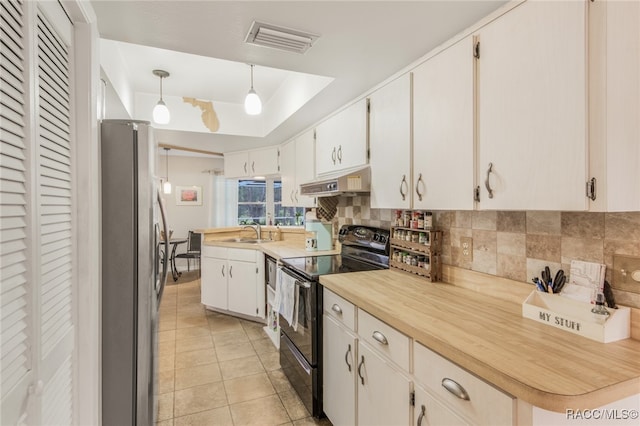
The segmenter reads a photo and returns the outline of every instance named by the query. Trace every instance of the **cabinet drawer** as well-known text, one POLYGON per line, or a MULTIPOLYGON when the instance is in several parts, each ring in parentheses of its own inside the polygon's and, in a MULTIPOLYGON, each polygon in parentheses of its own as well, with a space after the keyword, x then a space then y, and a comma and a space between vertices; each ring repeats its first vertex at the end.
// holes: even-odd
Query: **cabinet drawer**
POLYGON ((215 246, 203 245, 202 248, 202 254, 201 252, 202 257, 212 257, 217 258, 226 259, 227 257, 228 248, 215 246))
POLYGON ((251 262, 257 262, 257 251, 255 250, 228 248, 228 259, 233 260, 251 262))
POLYGON ((388 357, 405 371, 409 371, 409 360, 410 338, 361 309, 358 309, 358 333, 360 337, 381 353, 388 357))
POLYGON ((353 331, 356 331, 355 324, 355 306, 336 294, 325 288, 323 291, 323 299, 324 311, 326 312, 338 321, 353 331))
POLYGON ((428 390, 447 402, 453 411, 468 418, 473 424, 509 425, 513 424, 515 399, 506 394, 420 344, 414 342, 414 375, 417 382, 425 386, 428 390), (446 384, 451 390, 446 389, 446 384))

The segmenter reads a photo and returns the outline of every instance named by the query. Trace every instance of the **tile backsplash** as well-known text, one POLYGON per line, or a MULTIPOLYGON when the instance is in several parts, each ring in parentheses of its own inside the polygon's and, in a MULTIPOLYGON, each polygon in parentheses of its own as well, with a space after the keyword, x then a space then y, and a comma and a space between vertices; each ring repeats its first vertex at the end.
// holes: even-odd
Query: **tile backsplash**
MULTIPOLYGON (((615 284, 612 280, 613 255, 618 254, 640 257, 640 212, 608 213, 585 212, 527 211, 433 211, 435 227, 444 232, 442 262, 446 264, 528 283, 547 265, 555 272, 561 268, 568 272, 570 263, 573 259, 607 264, 606 278, 612 284, 618 303, 640 308, 640 282, 636 293, 615 290, 615 284), (460 237, 471 237, 473 241, 473 258, 470 263, 461 256, 460 237)), ((385 228, 389 228, 395 211, 391 209, 371 209, 369 196, 339 197, 337 216, 334 220, 335 233, 340 225, 353 223, 385 228)))

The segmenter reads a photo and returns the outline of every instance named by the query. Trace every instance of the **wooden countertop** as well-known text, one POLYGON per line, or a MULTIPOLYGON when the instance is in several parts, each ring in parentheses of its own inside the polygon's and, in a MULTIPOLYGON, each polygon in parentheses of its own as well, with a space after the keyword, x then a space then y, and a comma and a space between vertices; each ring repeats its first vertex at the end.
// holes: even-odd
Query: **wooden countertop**
MULTIPOLYGON (((496 297, 497 285, 485 293, 446 283, 431 283, 400 271, 386 270, 320 276, 322 285, 424 345, 504 391, 533 405, 552 411, 563 412, 567 409, 592 409, 623 398, 640 393, 640 341, 631 339, 603 344, 521 317, 521 303, 525 298, 509 296, 505 299, 517 299, 518 303, 496 297)), ((522 286, 516 292, 522 293, 522 286)))
POLYGON ((278 260, 282 258, 309 256, 328 255, 339 254, 340 250, 338 249, 321 251, 306 251, 304 244, 296 241, 278 241, 258 243, 253 244, 232 242, 216 241, 205 241, 204 246, 213 246, 233 248, 250 249, 260 250, 264 253, 278 260))

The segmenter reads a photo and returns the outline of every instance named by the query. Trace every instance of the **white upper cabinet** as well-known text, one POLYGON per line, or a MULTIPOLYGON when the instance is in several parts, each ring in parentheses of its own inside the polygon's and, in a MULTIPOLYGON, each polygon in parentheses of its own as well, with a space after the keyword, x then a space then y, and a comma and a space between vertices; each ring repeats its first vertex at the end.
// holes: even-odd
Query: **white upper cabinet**
POLYGON ((363 99, 346 108, 318 125, 316 129, 316 173, 319 175, 367 164, 367 125, 368 121, 367 100, 363 99))
POLYGON ((263 148, 250 151, 243 151, 227 153, 224 156, 224 174, 226 178, 236 178, 273 175, 279 173, 278 146, 263 148))
POLYGON ((640 126, 640 3, 636 1, 598 1, 590 5, 590 40, 590 160, 591 174, 596 180, 596 189, 595 200, 590 202, 590 209, 594 211, 640 211, 640 126))
POLYGON ((470 210, 474 208, 473 194, 474 182, 474 74, 473 37, 467 37, 431 58, 413 71, 413 176, 412 183, 413 209, 470 210))
POLYGON ((371 177, 371 208, 411 208, 411 96, 411 75, 407 73, 374 92, 370 96, 370 155, 371 177))
POLYGON ((300 184, 308 182, 314 179, 315 160, 314 149, 315 144, 314 131, 310 130, 294 140, 284 144, 280 148, 280 156, 282 191, 282 205, 286 207, 315 207, 315 197, 301 196, 299 190, 300 184))
POLYGON ((480 186, 480 209, 549 210, 586 210, 588 203, 585 194, 585 184, 587 180, 586 91, 586 1, 528 1, 516 7, 478 31, 480 46, 477 67, 477 128, 478 182, 480 186))

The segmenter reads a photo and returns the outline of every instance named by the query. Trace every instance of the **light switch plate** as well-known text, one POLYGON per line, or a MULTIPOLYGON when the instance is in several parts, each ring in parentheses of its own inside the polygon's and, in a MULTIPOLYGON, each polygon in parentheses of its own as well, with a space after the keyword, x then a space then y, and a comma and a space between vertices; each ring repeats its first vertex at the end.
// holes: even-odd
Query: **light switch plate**
POLYGON ((619 290, 636 293, 640 293, 640 282, 633 279, 632 275, 637 276, 639 273, 635 271, 640 271, 640 257, 629 256, 625 255, 614 255, 613 260, 612 282, 610 284, 614 289, 619 290))

